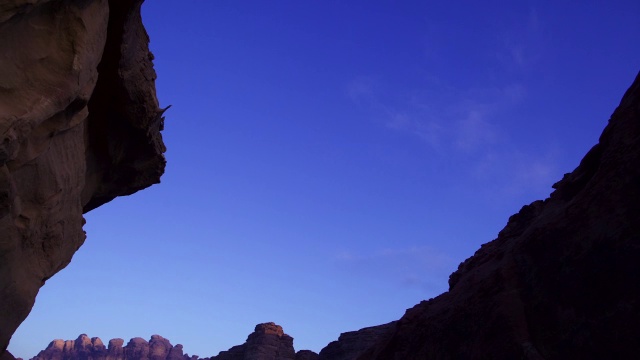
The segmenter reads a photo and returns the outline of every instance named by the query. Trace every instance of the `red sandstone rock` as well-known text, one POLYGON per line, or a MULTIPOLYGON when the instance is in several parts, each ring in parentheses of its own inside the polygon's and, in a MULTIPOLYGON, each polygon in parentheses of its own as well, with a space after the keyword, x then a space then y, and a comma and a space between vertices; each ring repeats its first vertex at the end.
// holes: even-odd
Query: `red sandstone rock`
POLYGON ((206 358, 200 359, 196 357, 193 359, 187 355, 183 354, 182 345, 172 346, 168 340, 158 335, 153 335, 149 342, 141 338, 132 338, 124 348, 122 339, 114 339, 110 340, 108 350, 104 345, 100 338, 95 337, 87 341, 88 337, 83 333, 77 340, 73 341, 53 340, 47 348, 31 359, 32 360, 144 360, 210 360, 206 358))
MULTIPOLYGON (((45 281, 68 264, 72 256, 85 240, 83 213, 122 195, 128 195, 158 182, 164 170, 164 147, 160 133, 163 126, 162 112, 155 95, 154 72, 148 47, 148 37, 141 23, 140 12, 141 0, 3 0, 0 6, 0 129, 0 292, 0 355, 5 350, 13 333, 30 311, 38 291, 45 281)), ((84 352, 91 339, 81 339, 78 351, 84 352)))
POLYGON ((211 357, 211 360, 234 360, 238 359, 247 360, 295 360, 296 354, 293 345, 293 338, 283 332, 282 327, 271 322, 257 325, 253 333, 249 335, 245 344, 233 347, 227 351, 222 351, 216 356, 211 357))
POLYGON ((169 360, 185 360, 185 356, 183 352, 183 345, 179 344, 177 344, 177 345, 171 348, 170 347, 169 353, 166 359, 169 360))
POLYGON ((170 342, 166 339, 158 335, 152 335, 151 339, 149 343, 149 360, 166 360, 170 352, 173 347, 170 342))
POLYGON ((111 339, 109 342, 108 346, 108 350, 106 360, 123 360, 124 358, 124 350, 123 346, 124 344, 124 340, 119 338, 115 338, 117 339, 111 339))

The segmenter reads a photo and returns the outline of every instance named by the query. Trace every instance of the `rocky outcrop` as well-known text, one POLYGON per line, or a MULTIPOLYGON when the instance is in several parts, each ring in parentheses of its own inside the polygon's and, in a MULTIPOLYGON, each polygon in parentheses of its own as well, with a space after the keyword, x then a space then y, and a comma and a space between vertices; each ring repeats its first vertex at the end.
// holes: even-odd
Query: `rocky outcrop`
POLYGON ((296 360, 296 354, 293 345, 293 338, 283 332, 282 327, 271 322, 256 325, 254 332, 249 335, 245 343, 241 345, 235 346, 228 350, 220 352, 217 356, 211 357, 211 360, 261 360, 265 359, 276 360, 296 360))
POLYGON ((407 311, 392 331, 359 357, 363 360, 381 359, 635 359, 640 352, 640 302, 640 266, 640 115, 640 73, 613 114, 598 143, 587 154, 576 169, 553 186, 555 190, 548 199, 528 205, 511 218, 495 240, 484 245, 451 275, 449 291, 433 299, 424 301, 407 311))
MULTIPOLYGON (((4 352, 14 331, 30 312, 39 289, 47 279, 66 266, 85 239, 83 213, 122 195, 128 195, 158 182, 165 165, 162 137, 163 117, 156 98, 154 81, 156 77, 148 48, 148 38, 140 18, 141 0, 3 0, 0 8, 0 188, 0 356, 8 357, 4 352)), ((84 353, 91 339, 82 339, 78 353, 84 353)))
MULTIPOLYGON (((108 348, 105 347, 100 338, 95 337, 90 339, 87 335, 82 334, 75 340, 55 340, 51 342, 47 348, 30 360, 193 360, 188 354, 183 354, 183 346, 179 344, 174 346, 166 339, 158 335, 153 335, 149 341, 143 339, 138 337, 132 339, 123 347, 124 342, 123 339, 110 339, 108 348)), ((199 359, 196 356, 194 360, 199 359)))
POLYGON ((124 339, 113 339, 109 341, 109 345, 106 349, 99 337, 90 338, 83 333, 75 340, 53 340, 48 347, 30 360, 237 360, 318 360, 318 354, 308 350, 302 350, 296 353, 293 346, 293 338, 283 332, 282 327, 273 323, 263 323, 256 326, 254 332, 249 335, 246 342, 210 358, 201 358, 183 353, 183 346, 180 344, 173 346, 170 341, 158 335, 153 335, 149 341, 139 337, 133 338, 123 347, 124 339))
POLYGON ((333 341, 320 351, 319 356, 319 360, 351 360, 355 359, 362 354, 382 338, 387 335, 395 329, 396 322, 393 322, 385 324, 361 329, 357 331, 342 333, 337 341, 333 341))

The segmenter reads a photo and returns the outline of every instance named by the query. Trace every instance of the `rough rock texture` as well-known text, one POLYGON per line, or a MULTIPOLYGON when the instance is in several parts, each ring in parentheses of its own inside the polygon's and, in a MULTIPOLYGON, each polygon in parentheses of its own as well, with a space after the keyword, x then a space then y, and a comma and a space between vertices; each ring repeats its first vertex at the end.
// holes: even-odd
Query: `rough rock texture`
POLYGON ((372 346, 384 336, 388 334, 395 329, 396 322, 389 323, 377 326, 364 328, 357 331, 342 333, 337 341, 333 341, 320 351, 319 356, 319 360, 354 360, 372 346))
POLYGON ((156 77, 148 48, 148 38, 140 18, 141 0, 3 0, 0 5, 0 157, 0 354, 3 358, 11 355, 3 354, 13 333, 30 311, 39 289, 47 279, 66 266, 85 239, 82 214, 121 195, 128 195, 158 182, 164 170, 164 147, 160 133, 163 126, 163 117, 156 98, 154 81, 156 77))
POLYGON ((548 199, 524 206, 519 213, 511 217, 497 239, 484 245, 451 275, 449 291, 431 300, 424 301, 407 311, 394 330, 382 338, 358 359, 636 359, 640 353, 640 285, 640 116, 640 73, 613 114, 597 145, 590 150, 576 169, 554 185, 555 190, 548 199))
POLYGON ((106 360, 119 360, 124 359, 124 350, 123 346, 124 344, 124 340, 119 338, 115 338, 117 339, 112 339, 109 341, 108 348, 108 352, 106 358, 106 360))
POLYGON ((254 332, 248 336, 247 341, 242 345, 235 346, 228 350, 220 352, 217 356, 211 357, 211 360, 296 360, 296 354, 293 345, 293 338, 283 332, 282 327, 271 322, 256 325, 254 332))
POLYGON ((183 354, 183 346, 179 344, 174 346, 166 339, 158 335, 153 335, 148 342, 143 339, 138 337, 130 340, 127 345, 123 347, 124 342, 123 339, 111 339, 107 349, 99 338, 95 337, 90 339, 84 333, 75 340, 55 340, 51 342, 47 348, 30 360, 193 360, 190 356, 183 354))

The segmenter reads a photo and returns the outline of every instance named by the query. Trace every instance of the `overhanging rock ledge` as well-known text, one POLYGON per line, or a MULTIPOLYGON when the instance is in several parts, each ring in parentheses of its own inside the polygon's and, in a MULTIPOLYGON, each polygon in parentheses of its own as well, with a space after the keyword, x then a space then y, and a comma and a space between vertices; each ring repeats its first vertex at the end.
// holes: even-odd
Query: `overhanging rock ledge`
POLYGON ((164 119, 155 92, 155 74, 148 46, 149 38, 141 22, 140 8, 143 0, 4 0, 0 6, 0 179, 0 358, 12 358, 5 350, 12 335, 31 310, 38 292, 45 281, 67 265, 85 239, 83 214, 119 196, 128 195, 159 182, 165 166, 165 148, 161 135, 164 119))

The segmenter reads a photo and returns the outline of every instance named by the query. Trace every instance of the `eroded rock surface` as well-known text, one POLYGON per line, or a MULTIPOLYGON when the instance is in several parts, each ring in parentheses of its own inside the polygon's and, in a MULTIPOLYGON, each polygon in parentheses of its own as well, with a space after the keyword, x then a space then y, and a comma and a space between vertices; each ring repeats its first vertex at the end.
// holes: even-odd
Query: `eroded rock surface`
MULTIPOLYGON (((108 348, 105 347, 100 338, 95 337, 90 339, 87 335, 82 334, 75 340, 55 340, 51 342, 47 348, 30 360, 193 360, 189 355, 183 353, 181 344, 173 346, 170 341, 158 335, 153 335, 149 341, 139 337, 131 339, 123 348, 124 340, 119 338, 110 340, 108 348)), ((205 358, 200 360, 209 360, 205 358)))
POLYGON ((392 322, 386 324, 364 328, 357 331, 342 333, 337 341, 333 341, 320 351, 319 356, 319 360, 351 360, 355 359, 385 336, 391 333, 395 328, 396 322, 392 322))
MULTIPOLYGON (((158 182, 165 165, 162 137, 163 117, 156 98, 154 81, 156 77, 148 48, 148 38, 140 18, 141 0, 3 0, 0 6, 0 168, 0 355, 4 358, 11 357, 5 350, 13 333, 30 312, 39 289, 47 279, 66 266, 85 239, 82 214, 119 196, 130 194, 158 182)), ((80 346, 89 346, 84 338, 80 346)))
POLYGON ((484 245, 451 275, 449 291, 431 300, 424 301, 407 311, 391 333, 384 336, 358 359, 627 359, 636 358, 640 352, 640 285, 640 142, 640 73, 613 114, 598 143, 587 154, 576 169, 553 186, 555 190, 548 199, 528 205, 511 218, 496 240, 484 245))
POLYGON ((220 352, 217 356, 211 357, 211 360, 259 360, 263 359, 278 360, 296 360, 296 354, 293 345, 293 338, 283 332, 282 327, 271 322, 256 325, 254 332, 249 335, 245 343, 241 345, 235 346, 228 350, 220 352))

